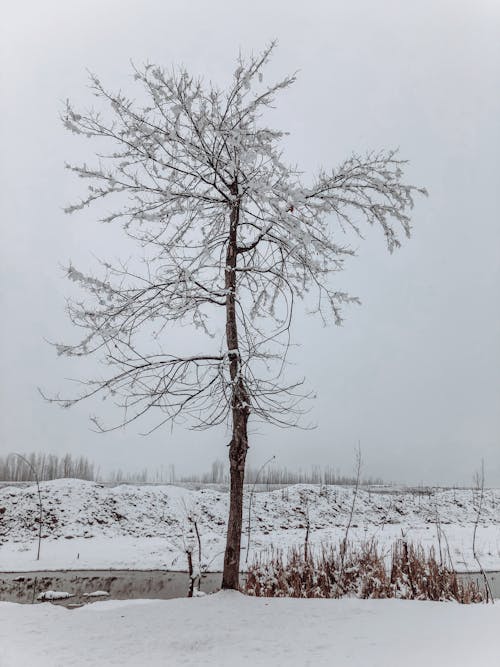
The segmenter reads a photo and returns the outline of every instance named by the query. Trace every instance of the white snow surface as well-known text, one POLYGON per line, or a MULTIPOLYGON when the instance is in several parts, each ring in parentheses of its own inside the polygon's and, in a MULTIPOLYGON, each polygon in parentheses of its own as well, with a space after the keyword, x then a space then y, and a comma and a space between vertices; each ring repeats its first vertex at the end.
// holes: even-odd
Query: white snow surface
POLYGON ((339 600, 250 598, 235 592, 224 592, 199 598, 158 601, 105 601, 73 610, 51 605, 24 605, 0 602, 0 664, 4 667, 35 665, 39 667, 83 667, 194 666, 198 667, 253 666, 318 667, 336 665, 344 667, 463 667, 472 665, 491 667, 498 664, 499 649, 500 605, 443 603, 412 601, 343 599, 339 600))
MULTIPOLYGON (((194 546, 193 524, 188 521, 188 515, 197 519, 202 544, 202 569, 216 571, 222 568, 228 505, 228 493, 207 488, 197 491, 171 485, 157 486, 122 485, 110 487, 76 479, 64 479, 40 484, 44 508, 43 537, 40 560, 36 561, 36 540, 38 532, 38 511, 36 486, 0 488, 0 571, 17 571, 75 569, 161 569, 186 570, 185 548, 194 546)), ((471 490, 436 490, 428 495, 384 487, 380 489, 359 489, 349 536, 352 542, 375 538, 384 550, 403 535, 409 540, 438 548, 436 522, 440 522, 443 533, 442 549, 450 553, 457 570, 477 570, 478 566, 472 554, 472 538, 477 512, 478 493, 471 490)), ((281 490, 255 493, 252 502, 249 563, 256 555, 303 544, 307 513, 310 521, 310 544, 318 548, 322 545, 337 544, 344 536, 354 492, 353 487, 333 486, 295 485, 281 490)), ((487 489, 485 494, 476 540, 477 551, 484 569, 500 570, 500 489, 487 489)), ((249 492, 246 491, 242 564, 244 570, 246 558, 249 492)))

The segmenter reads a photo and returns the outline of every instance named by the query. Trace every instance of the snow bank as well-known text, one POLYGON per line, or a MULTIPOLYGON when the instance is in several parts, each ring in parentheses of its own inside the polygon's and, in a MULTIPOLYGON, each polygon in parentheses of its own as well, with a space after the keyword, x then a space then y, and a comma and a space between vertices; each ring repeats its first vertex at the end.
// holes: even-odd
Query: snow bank
POLYGON ((258 667, 274 665, 293 667, 338 665, 342 667, 445 667, 486 666, 499 664, 497 631, 500 624, 500 605, 460 605, 452 603, 413 602, 390 600, 310 600, 247 598, 237 593, 221 593, 200 598, 159 601, 105 601, 71 611, 49 605, 21 605, 0 602, 0 664, 4 667, 16 667, 29 664, 41 667, 79 667, 119 665, 123 667, 178 665, 212 667, 258 667))
MULTIPOLYGON (((193 490, 172 486, 141 486, 125 485, 110 487, 80 480, 65 479, 40 484, 45 513, 41 561, 35 561, 38 513, 36 487, 5 487, 0 490, 0 570, 83 569, 87 568, 186 569, 184 543, 193 527, 187 520, 187 514, 196 517, 202 541, 202 567, 211 571, 221 569, 228 507, 228 493, 212 489, 193 490)), ((458 570, 479 569, 472 555, 472 532, 477 513, 477 494, 470 490, 439 490, 426 494, 384 488, 375 490, 361 488, 358 493, 350 536, 354 542, 374 538, 384 547, 402 536, 428 547, 438 547, 436 523, 440 523, 451 555, 458 570)), ((272 548, 284 549, 304 542, 307 512, 310 522, 310 542, 311 546, 339 542, 343 537, 353 497, 353 489, 348 487, 298 485, 275 491, 255 494, 253 498, 249 557, 272 548)), ((500 490, 486 490, 477 539, 477 546, 484 568, 500 571, 500 490)), ((245 498, 244 527, 247 531, 249 493, 245 498)), ((243 539, 243 549, 247 544, 246 533, 243 539)))

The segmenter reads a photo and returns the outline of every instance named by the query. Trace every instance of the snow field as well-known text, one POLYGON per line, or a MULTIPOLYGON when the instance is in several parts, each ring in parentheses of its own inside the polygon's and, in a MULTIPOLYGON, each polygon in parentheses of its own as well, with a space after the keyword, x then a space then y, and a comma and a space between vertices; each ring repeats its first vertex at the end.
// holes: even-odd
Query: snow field
POLYGON ((470 605, 392 600, 323 600, 250 598, 234 592, 224 592, 200 598, 159 601, 106 601, 73 610, 48 605, 22 605, 0 602, 0 664, 4 667, 35 665, 42 667, 108 667, 169 666, 240 667, 249 666, 318 667, 336 665, 340 667, 457 667, 471 666, 490 667, 498 664, 499 648, 500 605, 470 605))

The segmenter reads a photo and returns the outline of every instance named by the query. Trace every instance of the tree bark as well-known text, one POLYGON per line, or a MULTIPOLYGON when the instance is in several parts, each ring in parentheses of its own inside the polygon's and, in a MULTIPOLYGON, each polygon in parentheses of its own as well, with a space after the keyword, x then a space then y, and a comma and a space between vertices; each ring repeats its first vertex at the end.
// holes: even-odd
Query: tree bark
POLYGON ((226 258, 225 278, 226 298, 226 336, 228 351, 230 376, 232 385, 232 436, 229 448, 230 476, 230 503, 222 584, 223 589, 239 589, 239 578, 243 508, 244 476, 248 442, 247 428, 249 413, 249 398, 242 378, 236 312, 236 265, 238 252, 237 233, 239 213, 238 186, 236 180, 232 187, 235 198, 231 208, 230 219, 230 228, 226 258))
POLYGON ((222 584, 222 589, 239 589, 239 579, 241 544, 245 463, 247 450, 247 416, 242 414, 237 424, 233 423, 233 437, 230 444, 229 454, 230 464, 230 503, 222 584), (235 431, 239 432, 236 437, 235 431))

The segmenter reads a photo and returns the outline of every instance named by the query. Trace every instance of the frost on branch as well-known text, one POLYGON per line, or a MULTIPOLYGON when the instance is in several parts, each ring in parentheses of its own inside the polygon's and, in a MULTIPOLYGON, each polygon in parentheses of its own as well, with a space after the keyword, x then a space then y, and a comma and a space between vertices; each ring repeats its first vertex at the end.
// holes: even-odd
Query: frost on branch
POLYGON ((294 83, 294 75, 267 85, 261 73, 273 49, 273 43, 261 55, 238 59, 237 67, 226 89, 194 77, 183 69, 166 70, 153 65, 133 69, 144 103, 107 89, 95 75, 90 83, 100 109, 76 110, 67 102, 62 122, 71 132, 104 142, 106 151, 94 165, 67 165, 68 169, 89 184, 81 200, 65 208, 71 214, 103 199, 117 205, 102 220, 119 225, 137 244, 144 261, 114 266, 103 264, 100 277, 86 275, 70 265, 67 276, 81 287, 88 298, 68 305, 70 319, 86 333, 78 345, 57 345, 58 353, 73 356, 97 354, 110 369, 107 377, 86 381, 83 393, 63 405, 97 394, 110 395, 125 410, 119 425, 133 421, 152 408, 161 415, 157 424, 186 417, 197 429, 226 421, 235 407, 279 425, 295 423, 300 415, 301 382, 285 382, 284 371, 296 299, 304 299, 309 310, 340 325, 344 306, 358 300, 337 286, 337 275, 354 252, 350 244, 367 223, 381 228, 391 253, 410 232, 410 213, 415 195, 426 191, 404 183, 404 161, 392 150, 350 156, 334 169, 321 169, 317 178, 310 181, 284 160, 279 143, 285 132, 268 127, 262 117, 281 92, 294 83), (181 356, 169 347, 169 329, 176 324, 193 326, 208 335, 206 349, 181 356), (226 336, 229 311, 237 317, 231 344, 226 336), (236 387, 244 387, 243 395, 235 397, 236 387))

